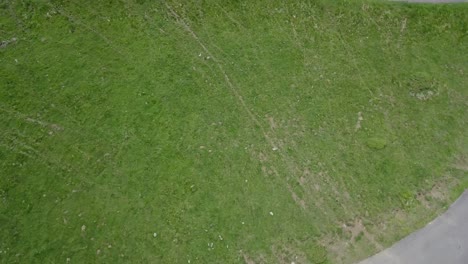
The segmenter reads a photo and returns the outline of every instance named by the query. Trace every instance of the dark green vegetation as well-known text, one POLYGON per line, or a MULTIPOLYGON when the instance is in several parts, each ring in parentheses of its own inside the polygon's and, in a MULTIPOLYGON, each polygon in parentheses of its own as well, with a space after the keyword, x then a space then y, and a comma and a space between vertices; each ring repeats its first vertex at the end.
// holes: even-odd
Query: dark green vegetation
POLYGON ((111 1, 2 1, 0 8, 0 263, 156 263, 349 263, 376 252, 432 219, 467 186, 467 61, 468 5, 415 6, 391 3, 336 1, 194 1, 187 3, 133 0, 111 1))

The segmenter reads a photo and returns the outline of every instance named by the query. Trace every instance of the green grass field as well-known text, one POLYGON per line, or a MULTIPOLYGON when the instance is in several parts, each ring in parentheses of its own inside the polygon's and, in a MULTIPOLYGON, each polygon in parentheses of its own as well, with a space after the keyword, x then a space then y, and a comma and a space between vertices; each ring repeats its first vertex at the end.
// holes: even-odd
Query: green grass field
POLYGON ((81 1, 1 0, 0 5, 0 263, 353 263, 382 249, 425 224, 445 209, 468 185, 468 134, 466 129, 468 96, 468 5, 410 5, 372 1, 157 1, 131 0, 81 1))

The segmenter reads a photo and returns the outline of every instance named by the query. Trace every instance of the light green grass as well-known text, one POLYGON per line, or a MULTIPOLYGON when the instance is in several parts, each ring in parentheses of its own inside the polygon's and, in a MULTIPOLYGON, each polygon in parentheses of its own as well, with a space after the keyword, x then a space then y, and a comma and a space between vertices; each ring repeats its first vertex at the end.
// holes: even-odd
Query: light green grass
POLYGON ((375 253, 431 219, 468 186, 466 174, 467 155, 466 110, 468 5, 407 5, 381 2, 327 1, 187 1, 161 3, 157 1, 22 1, 0 1, 0 41, 18 39, 0 49, 0 263, 114 263, 293 263, 348 263, 375 253))

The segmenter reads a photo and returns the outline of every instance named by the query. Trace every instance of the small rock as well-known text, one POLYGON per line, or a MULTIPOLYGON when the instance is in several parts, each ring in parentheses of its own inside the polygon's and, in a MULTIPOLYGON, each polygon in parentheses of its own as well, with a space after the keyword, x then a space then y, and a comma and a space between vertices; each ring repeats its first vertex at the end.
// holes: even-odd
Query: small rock
POLYGON ((269 212, 269 213, 272 217, 274 214, 273 212, 269 212))
POLYGON ((157 232, 153 233, 153 237, 157 238, 155 237, 157 237, 157 233, 155 233, 157 232))

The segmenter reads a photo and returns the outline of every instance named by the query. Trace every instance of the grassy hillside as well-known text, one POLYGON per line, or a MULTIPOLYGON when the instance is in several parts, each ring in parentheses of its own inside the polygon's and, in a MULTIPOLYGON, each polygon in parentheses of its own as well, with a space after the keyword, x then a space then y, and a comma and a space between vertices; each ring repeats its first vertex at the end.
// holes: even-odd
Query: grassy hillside
POLYGON ((130 0, 82 1, 0 0, 0 263, 350 263, 383 249, 440 213, 468 184, 467 97, 468 5, 409 5, 379 2, 339 1, 158 1, 130 0))

